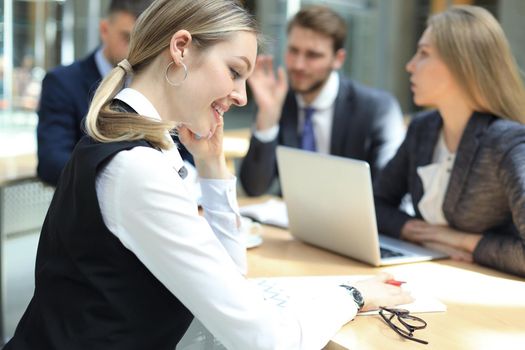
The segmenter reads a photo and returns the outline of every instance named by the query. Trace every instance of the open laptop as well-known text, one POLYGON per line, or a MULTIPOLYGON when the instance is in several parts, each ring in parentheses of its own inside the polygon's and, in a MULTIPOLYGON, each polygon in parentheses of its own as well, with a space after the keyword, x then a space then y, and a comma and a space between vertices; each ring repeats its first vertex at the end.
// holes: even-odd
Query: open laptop
POLYGON ((289 221, 289 230, 294 237, 305 242, 364 262, 374 266, 380 266, 445 258, 446 255, 408 242, 378 234, 377 227, 370 170, 367 162, 301 150, 278 145, 277 155, 279 174, 284 201, 287 206, 289 221))

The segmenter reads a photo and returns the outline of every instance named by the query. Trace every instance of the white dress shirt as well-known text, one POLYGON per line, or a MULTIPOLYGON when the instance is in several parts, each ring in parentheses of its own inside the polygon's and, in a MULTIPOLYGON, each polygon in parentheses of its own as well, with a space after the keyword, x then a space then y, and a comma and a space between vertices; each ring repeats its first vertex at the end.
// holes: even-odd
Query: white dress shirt
MULTIPOLYGON (((339 75, 337 71, 332 71, 326 83, 321 90, 319 94, 309 106, 305 104, 304 100, 300 94, 296 94, 296 98, 298 106, 298 133, 302 134, 305 115, 304 108, 311 107, 315 109, 312 118, 316 143, 317 152, 326 154, 330 154, 330 144, 333 120, 334 116, 334 107, 339 88, 339 75)), ((279 130, 279 124, 269 129, 258 131, 254 129, 253 134, 260 142, 271 142, 277 137, 279 130)))
POLYGON ((112 64, 108 61, 103 52, 105 47, 103 46, 102 46, 96 51, 95 56, 95 62, 98 70, 100 74, 103 78, 107 76, 111 71, 114 68, 112 64))
POLYGON ((438 141, 435 146, 432 163, 428 165, 418 167, 417 172, 423 183, 424 193, 418 204, 419 210, 422 216, 428 223, 438 225, 449 225, 446 219, 442 208, 444 199, 450 178, 450 176, 455 159, 455 154, 448 151, 444 140, 443 133, 441 133, 438 141))
MULTIPOLYGON (((236 196, 236 179, 200 179, 204 216, 199 215, 197 204, 178 172, 183 163, 176 147, 162 152, 146 147, 136 147, 130 150, 119 152, 98 173, 96 183, 97 196, 104 221, 109 229, 193 314, 228 349, 321 349, 341 327, 355 316, 357 307, 345 289, 335 285, 322 296, 312 296, 311 300, 294 303, 284 310, 266 302, 257 287, 245 279, 246 269, 246 251, 237 224, 239 217, 236 196)), ((137 91, 129 88, 121 91, 116 97, 130 105, 137 113, 160 120, 159 114, 149 100, 137 91)))

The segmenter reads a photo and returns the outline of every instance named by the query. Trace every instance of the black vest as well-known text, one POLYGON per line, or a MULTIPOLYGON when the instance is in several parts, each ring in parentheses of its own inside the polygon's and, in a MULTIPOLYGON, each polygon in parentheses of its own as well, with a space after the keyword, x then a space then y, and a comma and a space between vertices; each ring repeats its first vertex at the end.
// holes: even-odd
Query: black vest
POLYGON ((3 349, 112 350, 129 350, 136 349, 173 350, 187 329, 193 317, 189 310, 155 278, 133 253, 123 246, 119 239, 110 232, 103 222, 95 190, 95 179, 98 169, 120 151, 139 146, 152 147, 145 141, 109 143, 97 143, 85 136, 77 145, 69 162, 63 172, 46 217, 42 230, 37 253, 34 295, 16 330, 14 337, 3 349))

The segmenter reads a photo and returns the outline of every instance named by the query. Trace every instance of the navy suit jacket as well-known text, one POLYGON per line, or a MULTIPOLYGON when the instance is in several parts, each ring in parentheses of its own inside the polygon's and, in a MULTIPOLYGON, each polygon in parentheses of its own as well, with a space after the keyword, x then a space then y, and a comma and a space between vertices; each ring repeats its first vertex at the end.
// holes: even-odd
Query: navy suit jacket
POLYGON ((61 172, 66 163, 69 159, 75 145, 84 134, 81 128, 81 122, 87 113, 89 104, 96 88, 101 80, 101 76, 95 63, 94 52, 87 57, 68 66, 60 66, 47 73, 42 83, 42 91, 38 111, 38 125, 37 129, 38 151, 38 163, 37 172, 39 177, 45 182, 56 185, 61 172))
MULTIPOLYGON (((42 83, 42 91, 38 111, 37 141, 38 145, 38 162, 37 173, 40 179, 47 183, 56 186, 60 175, 76 144, 85 134, 82 121, 88 112, 89 104, 102 78, 95 62, 95 51, 82 60, 76 61, 70 65, 57 67, 47 73, 42 83)), ((183 159, 193 162, 192 157, 181 144, 179 150, 183 159)), ((175 136, 175 141, 179 143, 175 136)))
MULTIPOLYGON (((404 136, 404 130, 401 112, 396 99, 388 93, 380 90, 364 86, 340 75, 340 84, 338 93, 335 103, 330 145, 330 154, 345 157, 363 160, 369 162, 373 178, 395 153, 404 136)), ((247 194, 255 196, 265 193, 277 176, 276 153, 276 145, 282 145, 299 148, 301 144, 301 136, 298 130, 298 107, 294 91, 289 90, 283 108, 279 124, 280 128, 277 139, 271 142, 264 143, 252 136, 248 152, 241 165, 240 180, 247 194)))
MULTIPOLYGON (((496 117, 490 114, 474 113, 470 119, 462 135, 446 192, 442 208, 450 227, 467 232, 482 233, 483 237, 474 251, 473 258, 478 263, 507 272, 525 276, 525 126, 515 122, 496 117)), ((399 238, 403 224, 412 217, 398 209, 403 197, 409 192, 414 204, 415 218, 423 219, 417 205, 424 194, 423 184, 417 172, 417 168, 432 163, 434 150, 442 128, 442 119, 437 111, 429 111, 415 117, 409 127, 406 138, 395 156, 386 166, 374 184, 376 210, 379 231, 399 238)))

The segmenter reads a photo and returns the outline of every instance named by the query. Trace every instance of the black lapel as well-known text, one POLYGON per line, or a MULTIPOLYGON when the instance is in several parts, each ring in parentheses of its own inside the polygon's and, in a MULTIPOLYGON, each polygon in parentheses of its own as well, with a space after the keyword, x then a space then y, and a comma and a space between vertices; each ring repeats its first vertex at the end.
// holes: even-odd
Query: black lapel
POLYGON ((296 99, 295 95, 291 89, 289 91, 286 98, 281 117, 281 125, 280 130, 282 139, 281 144, 292 147, 299 148, 300 146, 300 140, 301 136, 298 132, 298 108, 296 99))
POLYGON ((453 213, 470 172, 473 163, 479 150, 480 142, 480 138, 493 119, 491 115, 479 113, 475 112, 469 120, 461 138, 457 151, 456 156, 443 204, 443 210, 446 218, 449 224, 453 225, 453 213))
POLYGON ((102 79, 102 77, 96 65, 95 56, 96 50, 81 62, 81 67, 83 79, 83 83, 85 87, 85 91, 88 91, 89 100, 90 102, 102 79))
POLYGON ((355 94, 353 85, 351 81, 343 78, 340 74, 340 80, 338 93, 335 101, 331 137, 330 153, 336 155, 343 155, 344 153, 345 135, 349 135, 347 131, 349 127, 350 119, 353 113, 352 102, 355 94))
POLYGON ((435 145, 436 145, 442 128, 442 119, 438 112, 434 111, 431 118, 426 118, 424 122, 426 124, 418 126, 423 129, 417 134, 418 139, 413 144, 417 149, 415 152, 415 167, 416 179, 413 191, 413 201, 417 211, 417 205, 422 197, 424 192, 422 181, 417 173, 417 167, 430 164, 432 161, 435 145))

